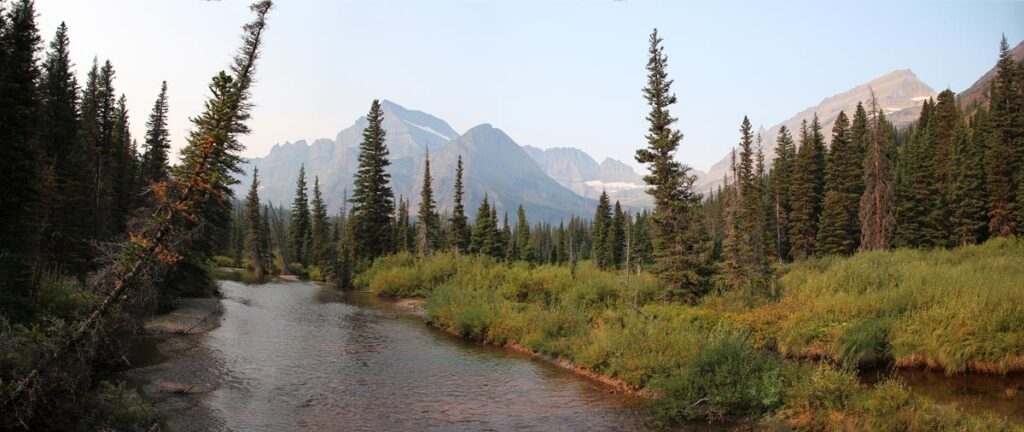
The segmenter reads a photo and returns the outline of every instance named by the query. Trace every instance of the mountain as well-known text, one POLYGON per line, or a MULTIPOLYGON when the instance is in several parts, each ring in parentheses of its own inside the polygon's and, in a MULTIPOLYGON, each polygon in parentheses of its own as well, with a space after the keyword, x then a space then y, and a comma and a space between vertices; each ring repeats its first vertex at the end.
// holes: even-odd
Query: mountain
MULTIPOLYGON (((958 97, 961 106, 968 107, 977 102, 986 103, 988 96, 993 81, 996 75, 996 66, 994 66, 980 78, 969 88, 960 93, 958 97)), ((1024 40, 1011 51, 1011 57, 1018 61, 1024 61, 1024 40)))
POLYGON ((542 149, 524 145, 524 149, 545 173, 564 187, 580 195, 590 198, 597 199, 605 189, 613 202, 617 200, 627 206, 637 208, 651 208, 653 204, 652 197, 645 192, 647 187, 641 176, 634 171, 632 167, 618 160, 607 158, 599 164, 590 155, 579 149, 568 147, 561 147, 542 149))
MULTIPOLYGON (((776 137, 781 125, 785 125, 791 132, 798 146, 798 138, 801 121, 807 120, 809 124, 816 112, 819 117, 827 143, 830 139, 832 127, 839 112, 844 111, 851 117, 858 102, 869 103, 872 89, 879 104, 886 114, 888 119, 897 125, 904 125, 916 120, 923 102, 929 98, 937 96, 937 92, 923 82, 909 69, 891 72, 842 93, 826 98, 817 105, 805 109, 786 121, 761 131, 766 162, 770 162, 775 156, 776 137)), ((729 155, 727 154, 722 160, 711 167, 706 176, 699 180, 697 187, 702 191, 711 190, 718 186, 729 169, 729 155)))
MULTIPOLYGON (((456 159, 461 153, 465 166, 466 197, 463 202, 471 218, 485 192, 499 204, 499 211, 508 210, 511 214, 519 204, 523 204, 531 220, 556 222, 574 215, 587 216, 593 212, 596 201, 573 193, 548 176, 526 152, 501 130, 485 124, 473 128, 461 135, 443 120, 421 111, 409 110, 390 101, 382 101, 383 121, 391 163, 388 170, 392 177, 391 185, 396 195, 409 199, 414 207, 418 205, 423 173, 423 155, 429 148, 434 190, 439 210, 451 209, 456 159)), ((260 196, 267 202, 288 206, 294 197, 296 177, 300 166, 305 166, 310 187, 314 176, 319 177, 324 198, 332 215, 340 209, 345 194, 352 191, 353 177, 357 167, 358 149, 366 123, 365 117, 361 117, 351 126, 338 133, 334 139, 319 139, 310 144, 304 140, 275 145, 266 157, 250 159, 243 167, 244 175, 235 189, 236 196, 244 196, 250 182, 253 167, 260 169, 260 196)))

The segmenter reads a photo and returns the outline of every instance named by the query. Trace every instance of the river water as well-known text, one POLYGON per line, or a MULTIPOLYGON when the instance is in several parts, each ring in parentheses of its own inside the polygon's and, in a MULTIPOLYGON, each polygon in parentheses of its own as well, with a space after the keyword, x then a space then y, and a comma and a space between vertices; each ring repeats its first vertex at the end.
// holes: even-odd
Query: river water
MULTIPOLYGON (((349 293, 331 302, 317 301, 318 285, 301 282, 290 282, 249 285, 233 281, 222 281, 224 315, 220 327, 198 338, 197 346, 185 348, 189 378, 200 381, 197 394, 167 396, 157 401, 164 412, 170 410, 167 424, 171 429, 267 430, 419 431, 424 430, 645 430, 645 416, 636 397, 610 393, 607 387, 550 365, 507 350, 462 341, 426 326, 422 319, 402 312, 366 293, 349 293)), ((140 367, 134 375, 145 377, 148 367, 140 367)))
MULTIPOLYGON (((461 340, 426 326, 421 318, 402 311, 369 293, 344 293, 326 301, 319 300, 320 286, 305 282, 278 282, 254 285, 237 280, 221 280, 224 312, 219 328, 198 336, 144 337, 135 345, 134 364, 124 377, 145 392, 167 416, 165 426, 172 430, 271 430, 418 431, 557 430, 615 431, 652 429, 640 399, 633 396, 613 393, 604 385, 513 351, 461 340)), ((896 373, 915 393, 977 413, 990 412, 1014 422, 1024 423, 1024 375, 946 377, 940 373, 915 370, 871 372, 861 378, 869 386, 885 375, 896 373)), ((727 429, 729 425, 688 424, 684 429, 727 429)))

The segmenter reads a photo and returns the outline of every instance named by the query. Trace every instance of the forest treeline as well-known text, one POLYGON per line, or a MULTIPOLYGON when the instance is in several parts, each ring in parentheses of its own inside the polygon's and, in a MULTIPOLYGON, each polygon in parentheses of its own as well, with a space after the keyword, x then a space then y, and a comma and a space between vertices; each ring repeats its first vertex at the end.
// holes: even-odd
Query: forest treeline
POLYGON ((53 430, 142 430, 154 427, 158 414, 126 386, 95 379, 97 368, 118 364, 123 349, 117 336, 140 330, 141 319, 153 313, 160 301, 183 295, 212 295, 217 287, 209 270, 218 234, 229 229, 231 189, 240 161, 238 136, 248 132, 250 91, 271 1, 261 0, 250 6, 256 18, 243 27, 242 43, 229 69, 213 75, 203 112, 191 119, 192 127, 176 163, 169 157, 167 82, 154 87, 155 99, 141 144, 130 135, 126 96, 117 92, 113 62, 94 60, 81 86, 70 59, 71 31, 62 23, 44 50, 32 0, 0 1, 0 333, 0 429, 53 430))
POLYGON ((394 195, 389 185, 388 154, 379 103, 374 101, 368 114, 353 191, 336 217, 328 217, 316 178, 310 203, 304 169, 298 173, 296 196, 289 210, 259 204, 257 172, 243 211, 235 211, 233 227, 219 249, 228 264, 248 266, 258 273, 301 272, 348 287, 352 275, 368 268, 374 259, 387 254, 409 252, 424 256, 440 251, 485 255, 505 261, 575 265, 580 260, 592 260, 602 269, 652 270, 665 284, 665 297, 692 302, 712 290, 749 290, 772 293, 774 263, 897 248, 947 248, 980 243, 990 238, 1024 234, 1024 62, 1013 60, 1005 36, 1001 42, 996 73, 987 102, 961 106, 950 89, 923 103, 919 120, 901 128, 891 124, 875 98, 859 103, 851 113, 840 112, 831 131, 824 131, 817 115, 797 131, 779 128, 771 166, 748 117, 743 119, 731 169, 722 186, 705 196, 694 189, 695 177, 676 158, 682 136, 668 108, 676 102, 661 41, 655 31, 650 40, 647 84, 643 93, 650 107, 648 146, 637 151, 636 160, 649 166, 648 184, 655 203, 653 212, 631 212, 602 194, 594 214, 560 222, 530 224, 523 209, 500 209, 486 193, 471 221, 465 207, 462 160, 456 166, 453 209, 436 209, 428 153, 418 209, 412 209, 408 198, 394 195))

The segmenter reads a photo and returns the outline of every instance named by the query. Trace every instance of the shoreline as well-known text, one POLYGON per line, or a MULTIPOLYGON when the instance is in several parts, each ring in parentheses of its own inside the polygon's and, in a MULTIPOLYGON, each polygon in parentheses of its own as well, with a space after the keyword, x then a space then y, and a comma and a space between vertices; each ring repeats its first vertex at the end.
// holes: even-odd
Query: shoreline
POLYGON ((138 358, 130 368, 120 373, 120 378, 131 384, 162 416, 161 426, 173 430, 201 430, 211 424, 216 415, 201 404, 203 396, 219 388, 221 384, 221 373, 205 366, 208 362, 196 360, 213 355, 203 343, 206 334, 220 327, 225 310, 222 298, 180 298, 176 300, 177 307, 169 312, 149 317, 143 324, 143 333, 133 338, 129 343, 138 358))
POLYGON ((392 300, 391 307, 403 311, 424 319, 425 324, 432 328, 451 336, 464 340, 474 341, 483 345, 498 347, 529 356, 532 360, 541 361, 556 367, 573 373, 579 376, 611 388, 613 393, 622 393, 649 399, 657 397, 644 389, 637 389, 630 386, 623 380, 602 374, 579 366, 564 358, 555 357, 534 351, 527 346, 517 343, 498 344, 490 341, 466 338, 451 330, 440 325, 429 318, 426 310, 423 306, 426 300, 417 298, 393 298, 378 295, 378 297, 392 300))

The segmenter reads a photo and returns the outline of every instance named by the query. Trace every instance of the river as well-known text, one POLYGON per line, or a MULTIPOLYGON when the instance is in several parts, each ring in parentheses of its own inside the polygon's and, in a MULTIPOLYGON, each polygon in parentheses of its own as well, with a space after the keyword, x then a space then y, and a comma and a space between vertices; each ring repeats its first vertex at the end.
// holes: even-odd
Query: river
POLYGON ((326 303, 318 300, 319 285, 302 282, 282 282, 254 285, 222 280, 224 315, 219 327, 204 335, 156 339, 140 344, 150 360, 127 373, 168 416, 166 424, 171 430, 344 430, 348 431, 495 430, 644 430, 646 417, 635 396, 611 393, 608 387, 521 354, 463 341, 426 326, 421 318, 402 312, 367 293, 350 293, 326 303), (166 390, 177 388, 185 395, 166 390), (172 386, 168 381, 184 381, 172 386))
MULTIPOLYGON (((309 282, 281 281, 258 285, 243 283, 241 274, 233 275, 237 280, 221 280, 223 315, 218 327, 204 334, 191 336, 146 336, 137 340, 130 358, 136 366, 121 375, 144 392, 166 416, 165 426, 171 430, 274 430, 418 431, 555 430, 652 430, 639 398, 612 392, 608 387, 523 354, 462 340, 425 326, 423 319, 367 293, 353 292, 336 295, 328 301, 320 300, 321 287, 309 282)), ((937 372, 903 370, 869 372, 861 380, 869 386, 882 376, 895 373, 915 392, 978 414, 988 412, 1024 424, 1024 408, 1018 392, 1024 390, 1024 375, 947 377, 937 372)), ((727 429, 729 425, 688 424, 685 429, 727 429)), ((195 315, 182 324, 198 321, 202 315, 195 315)))

